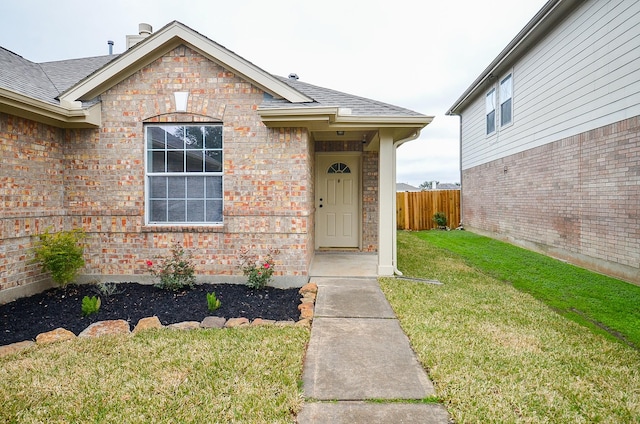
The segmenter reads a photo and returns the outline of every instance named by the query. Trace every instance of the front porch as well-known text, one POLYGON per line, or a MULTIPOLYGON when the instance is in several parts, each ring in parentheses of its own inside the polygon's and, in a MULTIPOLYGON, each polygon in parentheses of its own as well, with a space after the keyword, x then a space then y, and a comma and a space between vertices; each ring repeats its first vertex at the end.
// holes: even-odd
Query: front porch
POLYGON ((310 278, 319 277, 377 277, 378 257, 378 253, 362 253, 340 252, 316 252, 311 265, 309 274, 310 278))

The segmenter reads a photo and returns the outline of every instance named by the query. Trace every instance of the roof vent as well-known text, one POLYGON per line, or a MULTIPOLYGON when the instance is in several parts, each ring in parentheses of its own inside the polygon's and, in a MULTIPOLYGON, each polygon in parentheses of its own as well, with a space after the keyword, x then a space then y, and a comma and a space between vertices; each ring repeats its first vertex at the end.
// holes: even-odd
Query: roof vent
POLYGON ((299 80, 299 76, 295 73, 290 73, 288 77, 290 79, 295 80, 299 80))
POLYGON ((109 47, 108 48, 109 55, 113 55, 113 51, 114 41, 110 40, 108 40, 107 43, 109 47))
POLYGON ((127 49, 142 41, 148 37, 152 34, 152 25, 145 23, 139 23, 139 31, 138 35, 127 35, 126 38, 127 49))
POLYGON ((150 24, 144 23, 140 23, 139 26, 139 35, 145 37, 151 35, 152 31, 152 27, 150 24))

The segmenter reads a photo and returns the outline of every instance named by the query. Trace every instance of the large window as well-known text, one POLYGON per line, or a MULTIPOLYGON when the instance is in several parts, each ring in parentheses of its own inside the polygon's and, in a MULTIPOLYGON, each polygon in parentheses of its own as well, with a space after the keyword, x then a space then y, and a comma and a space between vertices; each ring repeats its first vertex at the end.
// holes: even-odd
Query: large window
POLYGON ((510 124, 512 121, 512 75, 510 74, 500 82, 500 125, 503 126, 510 124))
POLYGON ((496 92, 495 87, 488 92, 485 99, 486 113, 486 134, 488 135, 493 133, 496 129, 496 92))
POLYGON ((145 126, 146 146, 146 174, 147 222, 151 224, 222 224, 223 198, 223 150, 222 125, 195 125, 153 124, 145 126))

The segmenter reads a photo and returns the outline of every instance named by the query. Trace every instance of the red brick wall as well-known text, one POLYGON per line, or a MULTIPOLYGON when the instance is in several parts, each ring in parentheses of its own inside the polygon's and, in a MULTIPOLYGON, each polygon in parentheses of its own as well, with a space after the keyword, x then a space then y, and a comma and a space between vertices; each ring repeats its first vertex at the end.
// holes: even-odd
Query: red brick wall
POLYGON ((564 258, 580 265, 636 282, 640 282, 640 117, 635 117, 463 171, 463 221, 465 226, 564 258))
POLYGON ((36 283, 47 281, 47 277, 40 274, 39 267, 31 262, 33 256, 30 250, 32 246, 32 237, 50 227, 55 230, 61 229, 64 224, 65 207, 63 183, 64 163, 62 137, 63 131, 56 128, 2 113, 0 113, 0 149, 1 153, 0 174, 0 291, 21 285, 28 281, 36 283))
POLYGON ((0 290, 30 283, 43 278, 25 253, 30 245, 30 236, 53 224, 56 229, 82 227, 87 231, 86 266, 82 272, 87 279, 100 276, 131 276, 130 281, 141 280, 147 273, 146 260, 167 253, 173 240, 192 248, 199 276, 241 276, 237 260, 239 248, 249 247, 258 254, 266 253, 270 247, 280 249, 274 275, 300 281, 305 278, 313 253, 313 149, 305 129, 267 129, 255 111, 264 98, 262 91, 184 46, 180 46, 102 94, 102 124, 100 129, 62 130, 0 114, 0 139, 3 152, 1 193, 3 206, 1 213, 0 290), (217 227, 157 227, 144 225, 144 124, 148 122, 222 122, 224 143, 224 225, 217 227), (173 91, 190 91, 187 113, 176 113, 173 91))

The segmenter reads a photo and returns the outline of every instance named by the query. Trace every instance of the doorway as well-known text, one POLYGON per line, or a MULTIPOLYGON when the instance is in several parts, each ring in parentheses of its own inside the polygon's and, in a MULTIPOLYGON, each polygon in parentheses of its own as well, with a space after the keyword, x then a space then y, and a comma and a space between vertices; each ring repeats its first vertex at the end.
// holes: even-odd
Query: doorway
POLYGON ((316 249, 323 248, 359 248, 361 220, 360 213, 360 165, 361 158, 359 153, 317 154, 316 159, 316 249))

